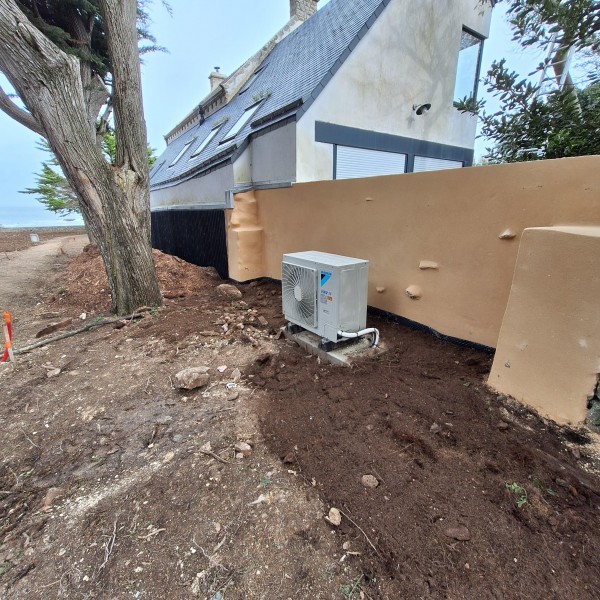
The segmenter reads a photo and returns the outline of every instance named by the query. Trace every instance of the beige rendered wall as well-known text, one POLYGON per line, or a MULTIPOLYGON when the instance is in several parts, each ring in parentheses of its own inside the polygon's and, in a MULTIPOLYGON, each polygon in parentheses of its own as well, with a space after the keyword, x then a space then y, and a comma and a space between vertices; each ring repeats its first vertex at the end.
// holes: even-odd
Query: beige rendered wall
POLYGON ((593 394, 600 368, 600 227, 555 227, 527 229, 523 234, 509 300, 500 333, 493 366, 488 383, 494 388, 532 406, 542 414, 562 423, 580 424, 585 420, 587 409, 587 398, 593 394))
POLYGON ((373 178, 298 184, 286 189, 264 190, 236 196, 235 207, 229 218, 228 238, 230 277, 242 281, 263 276, 279 279, 282 253, 316 249, 370 260, 369 285, 369 304, 429 326, 444 334, 495 347, 509 296, 521 235, 525 228, 564 225, 600 225, 600 157, 575 158, 373 178), (413 285, 417 294, 420 298, 410 299, 405 291, 413 285))
POLYGON ((331 144, 315 143, 315 120, 462 147, 473 148, 477 120, 471 115, 461 113, 452 106, 461 33, 463 25, 484 36, 488 36, 491 13, 489 6, 483 6, 476 0, 421 0, 417 3, 404 0, 392 0, 299 122, 297 128, 297 181, 313 181, 331 179, 333 175, 333 153, 331 144), (415 115, 412 106, 431 102, 431 110, 424 116, 415 115))

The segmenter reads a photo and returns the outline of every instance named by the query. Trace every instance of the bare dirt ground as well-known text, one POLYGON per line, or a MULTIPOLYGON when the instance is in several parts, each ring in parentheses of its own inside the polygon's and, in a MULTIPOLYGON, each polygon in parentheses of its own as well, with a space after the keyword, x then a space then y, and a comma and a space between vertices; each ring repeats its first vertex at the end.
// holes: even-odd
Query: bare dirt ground
MULTIPOLYGON (((166 305, 139 318, 97 328, 19 356, 15 367, 0 365, 0 596, 4 598, 205 598, 209 599, 418 598, 598 598, 600 594, 600 485, 589 433, 560 429, 487 390, 483 383, 492 358, 375 317, 368 320, 380 328, 387 352, 346 369, 327 366, 276 335, 283 322, 278 285, 266 282, 240 286, 243 298, 229 301, 214 290, 222 282, 211 272, 155 252, 166 305), (210 383, 198 391, 180 391, 173 388, 173 375, 186 366, 209 366, 210 383), (323 519, 333 505, 343 512, 341 525, 335 528, 323 519), (362 476, 371 475, 378 487, 364 487, 362 476), (244 457, 234 446, 247 441, 244 457)), ((47 325, 73 318, 66 330, 93 322, 109 305, 99 257, 90 249, 66 266, 64 254, 46 259, 43 280, 13 283, 10 295, 0 286, 0 308, 14 310, 17 348, 47 325)))
POLYGON ((4 228, 0 227, 0 255, 16 251, 28 249, 33 245, 30 239, 30 233, 37 234, 41 242, 62 237, 85 234, 85 229, 82 227, 57 227, 35 228, 4 228))

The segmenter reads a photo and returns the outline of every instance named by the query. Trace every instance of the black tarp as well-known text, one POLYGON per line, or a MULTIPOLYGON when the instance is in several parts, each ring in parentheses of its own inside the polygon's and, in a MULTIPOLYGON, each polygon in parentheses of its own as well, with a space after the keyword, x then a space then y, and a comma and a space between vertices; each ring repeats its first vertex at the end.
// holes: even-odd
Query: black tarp
POLYGON ((152 246, 164 252, 178 257, 190 263, 205 267, 210 266, 214 267, 222 278, 228 278, 228 268, 225 217, 225 212, 221 208, 212 210, 175 210, 153 211, 151 215, 152 246))

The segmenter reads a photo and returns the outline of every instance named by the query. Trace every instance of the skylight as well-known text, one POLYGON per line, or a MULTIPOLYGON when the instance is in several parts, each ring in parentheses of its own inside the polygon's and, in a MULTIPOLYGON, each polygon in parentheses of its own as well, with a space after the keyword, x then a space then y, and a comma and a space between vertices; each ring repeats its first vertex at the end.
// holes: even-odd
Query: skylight
POLYGON ((198 147, 192 154, 190 158, 193 158, 199 155, 210 143, 214 138, 218 132, 221 126, 218 126, 208 134, 208 135, 201 143, 198 147))
POLYGON ((169 166, 171 167, 175 165, 187 151, 195 139, 194 137, 193 139, 187 142, 186 143, 169 166))
POLYGON ((258 103, 246 109, 239 119, 237 120, 221 142, 222 143, 230 140, 236 137, 236 136, 243 128, 253 116, 261 105, 261 103, 258 103))

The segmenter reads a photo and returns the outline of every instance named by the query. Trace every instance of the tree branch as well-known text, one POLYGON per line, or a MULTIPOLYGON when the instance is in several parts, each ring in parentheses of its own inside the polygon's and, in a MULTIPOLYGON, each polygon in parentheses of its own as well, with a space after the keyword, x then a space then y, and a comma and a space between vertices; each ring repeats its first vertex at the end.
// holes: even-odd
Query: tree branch
POLYGON ((0 109, 9 116, 32 131, 46 138, 46 134, 33 116, 27 111, 17 106, 9 97, 0 86, 0 109))

